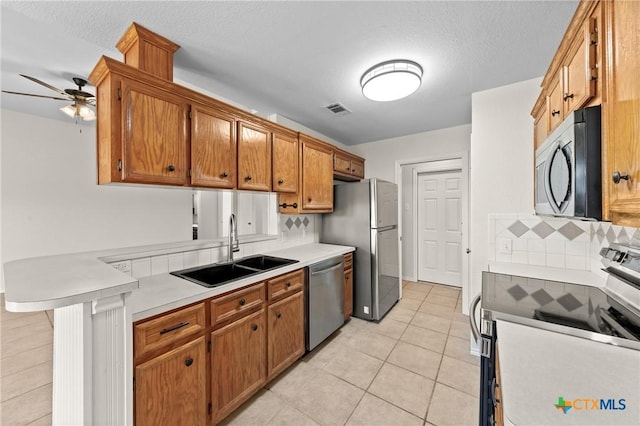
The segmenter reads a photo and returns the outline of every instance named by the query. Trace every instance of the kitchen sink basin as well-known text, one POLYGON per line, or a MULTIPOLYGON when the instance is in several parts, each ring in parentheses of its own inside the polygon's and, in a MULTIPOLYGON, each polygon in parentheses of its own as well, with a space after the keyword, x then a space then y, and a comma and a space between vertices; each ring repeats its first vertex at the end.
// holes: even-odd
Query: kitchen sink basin
POLYGON ((236 265, 257 269, 261 271, 264 271, 287 265, 298 262, 297 261, 289 259, 275 257, 269 256, 259 255, 241 259, 235 262, 236 265))
POLYGON ((206 287, 217 287, 235 280, 294 263, 298 261, 289 259, 258 255, 238 260, 234 262, 200 266, 179 271, 171 272, 171 274, 206 287))

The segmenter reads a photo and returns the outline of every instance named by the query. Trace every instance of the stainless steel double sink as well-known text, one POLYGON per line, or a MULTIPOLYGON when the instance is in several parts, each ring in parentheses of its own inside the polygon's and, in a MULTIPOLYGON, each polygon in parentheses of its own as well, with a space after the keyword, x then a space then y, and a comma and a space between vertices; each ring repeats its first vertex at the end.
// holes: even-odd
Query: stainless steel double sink
POLYGON ((221 263, 190 268, 178 271, 171 272, 171 274, 209 288, 217 287, 226 284, 235 280, 278 268, 298 262, 297 260, 261 255, 256 255, 230 262, 221 263))

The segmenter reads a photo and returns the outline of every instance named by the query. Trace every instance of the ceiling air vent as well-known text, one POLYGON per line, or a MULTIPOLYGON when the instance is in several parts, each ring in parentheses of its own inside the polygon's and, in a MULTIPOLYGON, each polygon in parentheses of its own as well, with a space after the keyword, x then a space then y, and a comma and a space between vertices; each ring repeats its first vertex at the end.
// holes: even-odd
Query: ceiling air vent
POLYGON ((324 107, 327 109, 337 116, 341 116, 350 114, 351 112, 350 110, 345 107, 345 106, 338 102, 337 102, 324 107))

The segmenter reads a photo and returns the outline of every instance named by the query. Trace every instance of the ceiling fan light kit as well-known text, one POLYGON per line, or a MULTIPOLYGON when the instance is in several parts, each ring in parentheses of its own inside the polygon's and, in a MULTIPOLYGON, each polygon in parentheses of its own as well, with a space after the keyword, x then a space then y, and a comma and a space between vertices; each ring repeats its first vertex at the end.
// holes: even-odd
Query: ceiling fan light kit
POLYGON ((59 109, 69 116, 73 118, 79 117, 86 121, 91 121, 96 119, 95 112, 85 104, 77 101, 72 104, 59 109))
POLYGON ((59 109, 72 118, 81 118, 86 121, 96 120, 95 112, 88 105, 95 105, 95 97, 93 94, 83 91, 83 87, 87 84, 87 80, 79 77, 74 77, 73 80, 78 87, 77 89, 68 89, 62 90, 48 84, 36 78, 22 74, 18 74, 21 76, 45 87, 63 96, 61 97, 48 96, 3 90, 2 92, 12 94, 44 98, 56 100, 65 100, 72 101, 73 103, 59 109))
POLYGON ((390 60, 375 65, 367 70, 362 76, 360 81, 363 95, 369 99, 376 101, 385 102, 400 99, 408 96, 415 92, 420 86, 423 73, 422 67, 416 62, 408 60, 390 60))

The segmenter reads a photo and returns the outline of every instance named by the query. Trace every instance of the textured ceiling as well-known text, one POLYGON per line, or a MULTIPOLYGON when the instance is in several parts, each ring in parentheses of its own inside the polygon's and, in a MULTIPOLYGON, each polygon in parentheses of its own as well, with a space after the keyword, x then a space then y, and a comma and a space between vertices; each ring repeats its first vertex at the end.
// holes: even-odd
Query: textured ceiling
MULTIPOLYGON (((1 89, 48 95, 56 95, 17 74, 31 75, 62 89, 74 87, 70 77, 88 75, 102 54, 122 60, 114 46, 131 22, 135 21, 180 45, 174 60, 174 81, 257 111, 261 115, 278 113, 345 144, 350 145, 469 123, 471 119, 471 93, 544 75, 577 5, 577 1, 517 1, 319 2, 299 1, 261 2, 157 2, 153 1, 95 2, 1 2, 1 89), (376 63, 395 58, 410 59, 421 64, 426 72, 420 89, 408 98, 386 103, 373 102, 362 97, 359 80, 363 72, 376 63), (345 116, 335 116, 323 107, 339 101, 353 112, 345 116)), ((1 107, 64 120, 68 118, 58 110, 65 102, 3 94, 1 107)))

